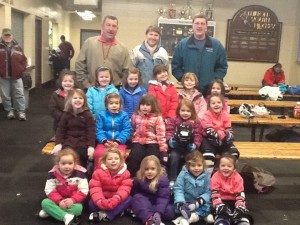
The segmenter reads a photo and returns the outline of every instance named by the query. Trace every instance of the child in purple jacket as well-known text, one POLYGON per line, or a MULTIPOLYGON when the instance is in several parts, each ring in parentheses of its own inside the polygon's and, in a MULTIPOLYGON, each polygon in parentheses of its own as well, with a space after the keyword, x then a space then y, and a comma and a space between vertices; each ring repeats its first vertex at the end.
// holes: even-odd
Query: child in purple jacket
POLYGON ((135 178, 132 193, 132 211, 144 224, 149 225, 160 225, 162 219, 170 220, 174 218, 174 210, 172 205, 170 201, 170 196, 169 181, 164 169, 161 165, 159 160, 155 155, 151 155, 144 158, 141 163, 140 168, 137 174, 137 178, 135 178))

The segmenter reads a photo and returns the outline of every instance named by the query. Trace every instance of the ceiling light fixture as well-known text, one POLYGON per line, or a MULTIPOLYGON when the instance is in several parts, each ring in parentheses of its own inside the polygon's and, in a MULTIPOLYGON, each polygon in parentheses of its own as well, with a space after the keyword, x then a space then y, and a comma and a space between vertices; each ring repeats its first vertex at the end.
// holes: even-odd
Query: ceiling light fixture
POLYGON ((86 10, 82 12, 76 10, 75 12, 84 20, 90 21, 94 18, 96 17, 94 13, 92 11, 86 10))

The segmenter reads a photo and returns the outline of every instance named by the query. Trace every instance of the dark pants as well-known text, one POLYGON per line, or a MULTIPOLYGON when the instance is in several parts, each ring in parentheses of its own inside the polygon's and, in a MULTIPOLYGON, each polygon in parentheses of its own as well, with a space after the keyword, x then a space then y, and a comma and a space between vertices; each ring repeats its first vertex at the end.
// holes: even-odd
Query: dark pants
MULTIPOLYGON (((105 211, 109 220, 111 220, 118 216, 119 215, 127 209, 131 204, 132 197, 130 196, 127 197, 127 198, 113 209, 105 211)), ((88 205, 89 203, 89 208, 91 212, 96 212, 101 210, 90 198, 88 205)))
POLYGON ((160 157, 159 145, 157 144, 146 144, 132 143, 132 146, 131 151, 127 159, 126 160, 127 168, 129 171, 132 177, 134 177, 136 176, 136 172, 139 170, 141 162, 146 156, 153 155, 157 156, 159 159, 160 157))
POLYGON ((179 147, 170 149, 169 161, 168 172, 168 173, 170 181, 175 181, 177 176, 179 173, 184 163, 184 160, 185 156, 190 152, 184 147, 179 147))

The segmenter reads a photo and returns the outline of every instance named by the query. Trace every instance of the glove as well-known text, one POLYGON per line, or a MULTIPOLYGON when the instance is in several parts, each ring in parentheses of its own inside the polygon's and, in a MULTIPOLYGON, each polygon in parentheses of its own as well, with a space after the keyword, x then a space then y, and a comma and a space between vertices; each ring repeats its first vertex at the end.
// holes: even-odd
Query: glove
POLYGON ((64 200, 62 200, 61 202, 60 200, 59 207, 63 209, 67 209, 67 207, 64 200))
POLYGON ((217 215, 221 215, 230 216, 231 212, 232 213, 229 207, 226 205, 222 203, 223 204, 218 204, 216 207, 216 213, 217 215))
POLYGON ((189 202, 189 207, 190 211, 194 211, 200 207, 205 204, 205 200, 201 197, 197 197, 195 201, 189 202))
POLYGON ((160 152, 160 156, 161 162, 165 162, 164 163, 168 162, 168 153, 166 152, 160 152))
POLYGON ((172 136, 169 140, 169 146, 172 148, 176 148, 177 146, 177 142, 175 138, 173 137, 172 136))
POLYGON ((189 151, 193 151, 196 150, 196 145, 193 143, 189 143, 187 147, 189 151))
POLYGON ((95 151, 94 147, 89 146, 87 150, 88 157, 91 161, 94 157, 94 151, 95 151))
POLYGON ((55 146, 52 151, 51 154, 52 154, 56 155, 58 152, 59 151, 62 149, 62 144, 59 144, 55 145, 55 146))
POLYGON ((67 208, 70 208, 74 203, 72 199, 70 198, 66 198, 68 199, 63 200, 67 208))
POLYGON ((191 216, 191 212, 188 204, 187 203, 179 202, 181 203, 177 203, 177 207, 181 214, 185 219, 189 219, 191 216))
POLYGON ((154 212, 152 219, 156 225, 157 224, 160 225, 161 223, 161 218, 160 213, 156 212, 155 214, 154 212))
POLYGON ((209 127, 210 128, 206 128, 205 131, 207 137, 209 138, 213 138, 218 139, 219 138, 218 135, 217 131, 213 128, 209 127))
POLYGON ((224 141, 227 143, 232 143, 234 141, 234 137, 232 132, 226 131, 225 130, 225 134, 224 141))
POLYGON ((239 206, 237 207, 236 208, 233 213, 233 219, 236 220, 240 219, 240 218, 244 217, 244 214, 249 211, 245 208, 241 206, 239 206))

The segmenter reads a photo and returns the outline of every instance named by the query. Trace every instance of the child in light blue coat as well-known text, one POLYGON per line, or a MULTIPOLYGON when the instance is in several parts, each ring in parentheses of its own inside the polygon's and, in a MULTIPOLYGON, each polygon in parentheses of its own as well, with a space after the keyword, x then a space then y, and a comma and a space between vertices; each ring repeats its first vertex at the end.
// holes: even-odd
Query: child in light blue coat
POLYGON ((201 219, 205 220, 208 223, 213 223, 214 221, 213 216, 210 214, 211 210, 211 202, 210 179, 210 175, 205 170, 205 162, 204 158, 200 152, 196 150, 190 153, 186 157, 186 161, 185 165, 182 169, 176 180, 174 187, 174 201, 175 211, 181 214, 181 216, 172 221, 176 224, 181 225, 187 225, 191 223, 195 223, 201 219))

